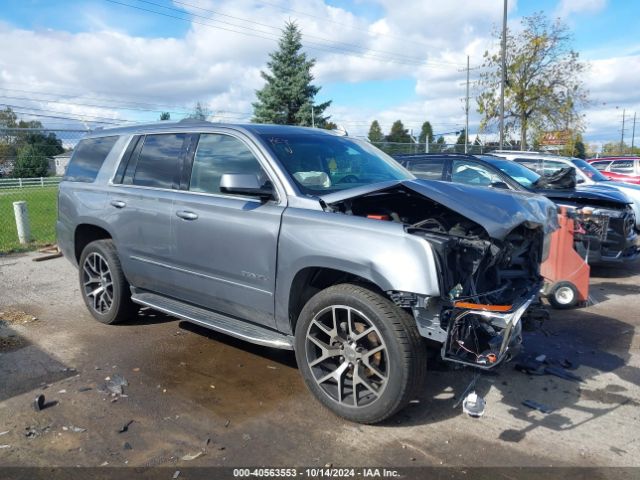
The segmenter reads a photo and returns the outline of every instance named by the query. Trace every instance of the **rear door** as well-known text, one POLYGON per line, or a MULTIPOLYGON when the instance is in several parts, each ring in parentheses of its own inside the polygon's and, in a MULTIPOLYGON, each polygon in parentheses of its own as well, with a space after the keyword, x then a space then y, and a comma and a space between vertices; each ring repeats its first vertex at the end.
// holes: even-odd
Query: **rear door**
POLYGON ((407 162, 406 167, 411 172, 417 177, 421 179, 434 180, 445 180, 446 164, 446 158, 442 157, 434 157, 432 158, 424 158, 412 159, 407 162))
POLYGON ((266 202, 254 197, 222 193, 219 188, 220 178, 225 173, 255 174, 262 182, 274 182, 275 176, 267 172, 268 165, 257 147, 240 134, 222 132, 200 134, 181 190, 172 208, 173 240, 173 263, 176 267, 176 285, 174 295, 181 299, 213 310, 275 328, 274 311, 274 295, 276 280, 276 259, 281 217, 286 204, 284 195, 266 202))
POLYGON ((172 210, 173 203, 179 184, 182 160, 187 148, 189 135, 182 133, 168 133, 133 137, 131 142, 114 178, 109 200, 110 222, 114 227, 117 248, 127 277, 134 286, 167 295, 171 295, 173 291, 171 225, 173 221, 172 210))

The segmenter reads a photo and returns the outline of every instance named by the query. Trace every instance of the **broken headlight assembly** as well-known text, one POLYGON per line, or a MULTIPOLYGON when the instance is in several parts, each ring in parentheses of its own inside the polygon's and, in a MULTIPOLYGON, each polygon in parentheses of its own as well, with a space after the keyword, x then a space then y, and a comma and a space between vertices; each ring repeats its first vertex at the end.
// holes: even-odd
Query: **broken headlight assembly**
POLYGON ((615 210, 603 208, 583 207, 574 210, 576 225, 576 234, 595 237, 602 241, 606 239, 609 226, 609 220, 612 218, 621 218, 624 214, 624 210, 615 210))
POLYGON ((442 358, 449 361, 486 369, 494 367, 498 364, 512 355, 514 348, 521 343, 521 318, 536 296, 532 296, 518 306, 504 305, 485 305, 462 302, 454 302, 454 308, 448 312, 446 341, 442 348, 442 358))

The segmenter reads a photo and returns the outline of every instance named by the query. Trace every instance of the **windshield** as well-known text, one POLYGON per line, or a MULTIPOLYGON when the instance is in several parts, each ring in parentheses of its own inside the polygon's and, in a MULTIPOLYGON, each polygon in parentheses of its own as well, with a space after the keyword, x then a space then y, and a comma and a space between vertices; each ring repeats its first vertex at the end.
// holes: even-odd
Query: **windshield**
POLYGON ((514 161, 497 159, 490 157, 485 159, 501 171, 526 188, 532 188, 537 180, 541 177, 539 174, 529 169, 514 161))
POLYGON ((350 138, 321 134, 286 134, 266 135, 262 136, 289 175, 305 195, 321 195, 365 185, 393 180, 403 180, 416 178, 390 157, 368 143, 350 138))
POLYGON ((582 171, 586 175, 592 180, 597 182, 602 181, 609 181, 610 179, 606 177, 599 171, 589 163, 581 159, 573 159, 572 161, 574 165, 582 171))

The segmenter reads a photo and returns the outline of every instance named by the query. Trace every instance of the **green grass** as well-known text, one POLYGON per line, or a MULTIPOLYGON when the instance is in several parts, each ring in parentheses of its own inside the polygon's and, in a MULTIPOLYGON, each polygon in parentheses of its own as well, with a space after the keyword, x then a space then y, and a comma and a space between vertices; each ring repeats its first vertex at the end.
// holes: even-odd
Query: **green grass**
POLYGON ((0 190, 0 254, 23 251, 32 250, 49 243, 55 243, 55 225, 57 213, 57 187, 40 187, 6 190, 0 190), (32 241, 26 245, 21 245, 18 240, 13 207, 14 201, 26 201, 29 215, 32 241))

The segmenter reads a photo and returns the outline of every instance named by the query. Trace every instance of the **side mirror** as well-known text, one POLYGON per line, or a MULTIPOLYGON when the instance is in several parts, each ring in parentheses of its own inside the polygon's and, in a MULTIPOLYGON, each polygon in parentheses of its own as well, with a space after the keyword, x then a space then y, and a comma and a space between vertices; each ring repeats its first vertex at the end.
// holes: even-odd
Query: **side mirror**
POLYGON ((494 188, 505 189, 509 189, 509 187, 506 183, 499 181, 498 182, 494 182, 490 184, 490 187, 494 188))
POLYGON ((577 178, 576 181, 577 184, 585 183, 585 180, 582 178, 577 178))
POLYGON ((225 193, 259 197, 264 200, 274 199, 274 190, 272 185, 268 182, 261 184, 256 174, 242 174, 230 173, 228 174, 223 174, 220 180, 220 192, 225 193))

